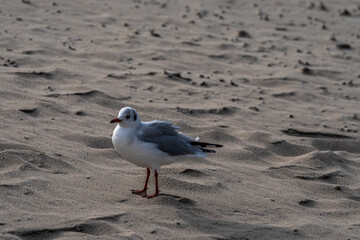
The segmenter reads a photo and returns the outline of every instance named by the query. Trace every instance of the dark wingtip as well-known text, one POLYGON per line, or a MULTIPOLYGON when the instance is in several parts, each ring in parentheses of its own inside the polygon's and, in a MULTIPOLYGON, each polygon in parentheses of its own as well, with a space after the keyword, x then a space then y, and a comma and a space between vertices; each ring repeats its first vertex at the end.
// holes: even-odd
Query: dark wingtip
POLYGON ((208 149, 200 148, 203 152, 210 153, 216 153, 216 151, 214 150, 208 149))
POLYGON ((190 144, 194 146, 207 147, 223 147, 223 145, 219 144, 206 143, 204 142, 192 141, 194 142, 190 142, 190 144))

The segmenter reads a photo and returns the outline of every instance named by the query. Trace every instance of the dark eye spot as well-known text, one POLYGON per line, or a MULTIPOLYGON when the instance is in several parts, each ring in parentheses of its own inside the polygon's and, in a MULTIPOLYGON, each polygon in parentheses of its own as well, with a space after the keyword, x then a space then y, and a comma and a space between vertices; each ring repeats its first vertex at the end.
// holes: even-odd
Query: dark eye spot
POLYGON ((135 112, 134 119, 135 122, 137 120, 137 116, 135 112))
POLYGON ((130 117, 130 115, 128 115, 127 114, 126 119, 129 119, 130 117))

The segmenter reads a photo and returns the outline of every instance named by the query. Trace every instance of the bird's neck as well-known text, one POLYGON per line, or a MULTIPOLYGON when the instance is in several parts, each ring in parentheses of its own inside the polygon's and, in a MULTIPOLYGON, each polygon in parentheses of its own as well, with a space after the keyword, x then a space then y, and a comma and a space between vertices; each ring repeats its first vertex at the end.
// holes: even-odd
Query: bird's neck
POLYGON ((141 126, 141 121, 137 121, 135 125, 131 126, 122 126, 120 123, 119 125, 121 129, 125 131, 130 135, 135 135, 138 131, 141 126))

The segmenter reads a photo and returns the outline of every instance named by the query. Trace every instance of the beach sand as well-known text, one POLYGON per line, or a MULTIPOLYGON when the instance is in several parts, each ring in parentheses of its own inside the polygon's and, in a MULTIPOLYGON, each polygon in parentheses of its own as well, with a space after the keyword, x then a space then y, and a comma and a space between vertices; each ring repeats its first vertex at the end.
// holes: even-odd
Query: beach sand
MULTIPOLYGON (((353 239, 360 239, 360 30, 360 5, 356 0, 314 2, 301 0, 281 1, 197 1, 154 0, 115 1, 79 0, 73 1, 15 0, 0 3, 0 239, 353 239), (130 189, 142 188, 147 171, 121 159, 112 146, 111 137, 115 125, 109 123, 124 106, 135 107, 142 121, 167 120, 181 127, 181 131, 204 141, 224 144, 223 148, 205 158, 188 158, 162 168, 159 172, 160 196, 149 200, 130 193, 130 189)), ((154 179, 151 175, 149 193, 154 192, 154 179)))

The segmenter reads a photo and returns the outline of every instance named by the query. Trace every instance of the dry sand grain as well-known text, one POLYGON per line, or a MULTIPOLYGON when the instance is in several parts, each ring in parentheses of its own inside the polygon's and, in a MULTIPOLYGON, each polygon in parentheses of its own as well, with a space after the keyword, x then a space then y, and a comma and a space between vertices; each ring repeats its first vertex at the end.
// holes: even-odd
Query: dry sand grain
POLYGON ((199 1, 151 0, 115 1, 77 0, 73 1, 16 0, 0 2, 0 239, 313 239, 360 239, 360 80, 360 4, 354 0, 313 2, 300 0, 282 1, 199 1), (162 168, 160 172, 161 196, 150 200, 131 194, 130 189, 142 186, 146 171, 121 159, 112 148, 111 135, 114 126, 108 123, 124 105, 136 108, 142 120, 169 120, 182 127, 182 131, 207 141, 223 144, 224 148, 204 159, 188 159, 162 168))

